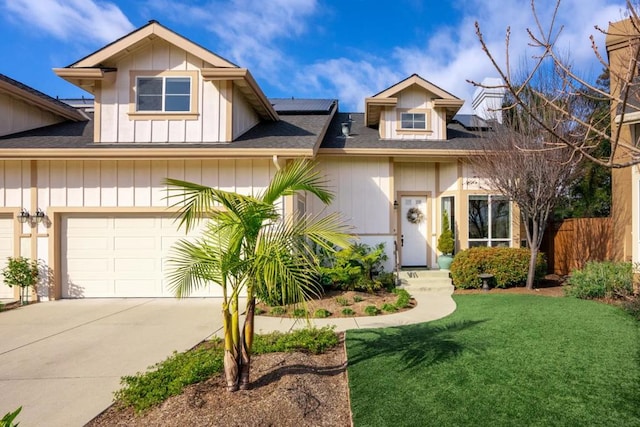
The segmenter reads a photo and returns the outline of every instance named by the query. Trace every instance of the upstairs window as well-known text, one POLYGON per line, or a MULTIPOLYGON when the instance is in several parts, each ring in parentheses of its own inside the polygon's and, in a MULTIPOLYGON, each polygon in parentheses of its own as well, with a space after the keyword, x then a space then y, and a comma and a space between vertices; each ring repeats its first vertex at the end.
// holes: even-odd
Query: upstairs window
POLYGON ((137 77, 136 84, 136 111, 141 112, 189 112, 191 109, 191 77, 162 77, 137 77))
POLYGON ((417 129, 426 130, 426 117, 425 113, 401 113, 401 129, 417 129))

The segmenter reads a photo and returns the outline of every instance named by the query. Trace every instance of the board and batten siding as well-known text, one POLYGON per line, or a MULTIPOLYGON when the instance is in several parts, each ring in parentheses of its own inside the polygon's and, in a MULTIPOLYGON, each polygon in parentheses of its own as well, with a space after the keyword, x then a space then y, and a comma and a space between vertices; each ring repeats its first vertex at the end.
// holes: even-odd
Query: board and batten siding
POLYGON ((272 162, 268 160, 239 159, 235 160, 211 160, 89 160, 43 161, 38 162, 38 201, 43 210, 46 206, 63 207, 104 207, 108 208, 155 207, 167 207, 174 202, 166 199, 166 188, 161 181, 167 177, 199 183, 216 188, 248 195, 255 194, 264 189, 268 185, 276 170, 272 162))
POLYGON ((16 207, 23 208, 21 207, 30 208, 31 167, 29 161, 10 160, 0 161, 0 207, 12 208, 16 207))
POLYGON ((100 143, 178 143, 221 142, 228 141, 231 130, 235 136, 241 134, 257 123, 257 118, 239 91, 234 91, 232 81, 204 81, 199 71, 202 67, 211 69, 212 65, 175 46, 157 38, 148 46, 122 58, 112 65, 117 69, 116 79, 112 83, 101 82, 99 100, 100 104, 95 113, 100 115, 95 122, 100 124, 100 143), (151 120, 132 120, 129 115, 131 98, 131 89, 135 82, 131 81, 130 71, 197 71, 194 83, 197 89, 197 105, 198 115, 195 120, 173 119, 166 116, 151 120), (234 130, 227 129, 231 112, 227 105, 233 101, 234 130))
POLYGON ((62 122, 63 118, 53 113, 25 102, 7 94, 0 93, 0 136, 8 135, 28 130, 46 126, 62 122))
POLYGON ((335 195, 333 202, 327 207, 315 197, 308 197, 307 209, 310 213, 319 214, 326 212, 339 212, 353 229, 353 234, 369 234, 380 235, 391 234, 390 225, 390 214, 393 207, 392 184, 390 163, 388 158, 384 158, 322 157, 319 163, 320 174, 328 180, 328 185, 335 195))
POLYGON ((433 102, 430 94, 422 89, 412 88, 408 88, 397 94, 397 103, 395 108, 386 108, 380 118, 385 121, 384 126, 380 126, 384 131, 383 139, 412 140, 421 140, 426 139, 441 140, 446 139, 446 135, 443 135, 443 128, 442 123, 444 119, 441 114, 433 108, 433 102), (398 110, 409 110, 411 109, 425 110, 429 117, 425 117, 430 124, 429 133, 418 133, 414 134, 408 133, 398 133, 400 122, 398 116, 398 110))

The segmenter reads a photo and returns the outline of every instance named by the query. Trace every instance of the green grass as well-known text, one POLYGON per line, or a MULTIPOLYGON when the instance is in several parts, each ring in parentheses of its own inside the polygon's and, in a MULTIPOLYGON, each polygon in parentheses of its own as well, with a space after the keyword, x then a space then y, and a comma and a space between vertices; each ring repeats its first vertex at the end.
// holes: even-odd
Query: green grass
POLYGON ((347 333, 348 369, 354 426, 560 426, 640 426, 640 328, 638 323, 620 309, 592 301, 522 295, 467 295, 454 297, 458 307, 452 315, 439 321, 416 325, 375 330, 354 330, 347 333))

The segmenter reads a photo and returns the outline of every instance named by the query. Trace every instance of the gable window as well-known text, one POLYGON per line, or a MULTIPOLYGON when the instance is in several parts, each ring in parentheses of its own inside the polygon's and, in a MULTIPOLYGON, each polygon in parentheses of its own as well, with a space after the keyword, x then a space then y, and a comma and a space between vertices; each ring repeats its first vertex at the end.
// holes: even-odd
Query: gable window
POLYGON ((401 113, 401 129, 417 129, 426 130, 426 117, 425 113, 401 113))
POLYGON ((137 90, 136 111, 167 112, 186 112, 190 111, 191 82, 191 77, 138 77, 136 84, 137 90))
POLYGON ((169 116, 173 119, 181 119, 192 120, 197 119, 198 111, 198 72, 190 70, 176 71, 169 70, 165 71, 130 71, 130 86, 129 115, 132 120, 145 120, 161 118, 161 116, 169 116))
POLYGON ((509 247, 511 242, 511 213, 509 200, 503 196, 483 195, 473 195, 469 197, 468 225, 469 235, 469 247, 482 246, 502 246, 509 247))

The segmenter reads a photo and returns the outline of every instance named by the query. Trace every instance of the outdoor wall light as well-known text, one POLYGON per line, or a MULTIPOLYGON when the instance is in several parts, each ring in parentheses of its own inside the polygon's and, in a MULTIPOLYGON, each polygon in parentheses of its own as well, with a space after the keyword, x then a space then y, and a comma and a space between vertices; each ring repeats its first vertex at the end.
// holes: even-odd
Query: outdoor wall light
POLYGON ((393 208, 396 209, 398 208, 399 204, 397 200, 394 200, 393 204, 393 208))
POLYGON ((43 223, 42 222, 45 217, 45 214, 39 207, 34 215, 35 221, 35 222, 39 224, 39 223, 43 223))
POLYGON ((29 212, 25 209, 24 208, 17 214, 17 218, 20 223, 25 223, 28 221, 29 221, 30 216, 29 212))

